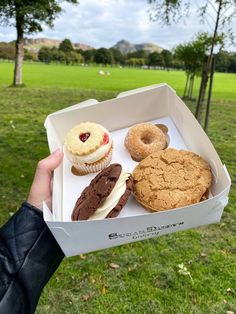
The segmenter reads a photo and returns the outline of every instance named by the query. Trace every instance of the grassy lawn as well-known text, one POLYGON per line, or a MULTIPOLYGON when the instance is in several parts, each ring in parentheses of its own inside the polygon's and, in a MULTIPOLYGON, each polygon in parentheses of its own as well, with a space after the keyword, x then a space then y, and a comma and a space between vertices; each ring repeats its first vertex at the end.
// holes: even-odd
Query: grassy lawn
MULTIPOLYGON (((61 65, 47 65, 40 63, 25 63, 23 70, 24 83, 29 87, 39 87, 77 88, 113 91, 119 92, 135 88, 164 82, 169 84, 171 86, 181 95, 182 95, 185 82, 185 75, 183 71, 172 71, 148 70, 124 68, 123 69, 113 68, 71 66, 61 65), (110 75, 99 75, 98 70, 110 71, 110 75)), ((229 100, 234 101, 236 98, 236 75, 232 74, 216 73, 214 79, 213 99, 229 100)), ((3 85, 7 86, 12 83, 13 63, 0 63, 0 86, 3 85)), ((200 80, 197 78, 194 90, 196 97, 200 80)))
MULTIPOLYGON (((230 311, 236 312, 236 189, 236 154, 236 91, 233 87, 236 82, 236 75, 216 74, 214 98, 208 136, 213 142, 222 160, 227 166, 233 180, 230 196, 230 201, 219 224, 212 225, 161 237, 71 258, 65 259, 46 287, 41 297, 36 313, 64 314, 85 313, 190 313, 198 314, 205 313, 226 313, 230 311), (178 265, 184 263, 191 276, 180 274, 178 265), (110 268, 110 263, 119 264, 119 269, 110 268)), ((165 81, 175 88, 180 94, 183 90, 184 76, 183 72, 163 72, 142 70, 110 69, 111 76, 101 77, 97 74, 99 68, 89 68, 37 65, 24 65, 25 88, 8 88, 12 77, 12 64, 0 64, 0 121, 0 162, 1 166, 0 179, 0 224, 4 223, 16 210, 27 195, 37 161, 48 154, 46 135, 43 125, 45 117, 51 112, 90 98, 102 100, 114 97, 120 91, 165 81)))

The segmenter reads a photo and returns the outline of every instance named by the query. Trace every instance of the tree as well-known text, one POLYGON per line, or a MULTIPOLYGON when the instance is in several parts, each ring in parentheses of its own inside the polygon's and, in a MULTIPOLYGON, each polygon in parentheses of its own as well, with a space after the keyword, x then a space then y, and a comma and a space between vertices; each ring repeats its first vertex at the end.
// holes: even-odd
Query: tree
POLYGON ((127 59, 125 60, 136 59, 140 59, 144 60, 144 64, 147 64, 148 60, 148 52, 142 49, 140 50, 139 50, 127 53, 125 57, 127 59))
MULTIPOLYGON (((220 23, 224 24, 228 22, 232 19, 233 15, 224 16, 225 12, 232 6, 236 4, 235 0, 214 0, 216 7, 216 8, 210 0, 211 5, 215 11, 216 15, 214 21, 214 29, 213 34, 211 40, 210 52, 207 59, 206 65, 203 69, 202 74, 201 83, 195 115, 196 115, 197 119, 201 122, 202 116, 203 106, 207 89, 208 81, 211 76, 211 79, 208 97, 207 104, 205 122, 204 128, 206 132, 207 131, 209 116, 212 85, 211 83, 213 79, 214 69, 213 65, 214 60, 213 59, 214 49, 217 43, 217 39, 219 34, 220 23)), ((206 3, 206 5, 202 7, 202 16, 204 16, 209 4, 210 3, 206 3)), ((223 43, 222 41, 221 47, 223 47, 223 43)), ((234 15, 236 12, 236 6, 235 9, 234 15)), ((222 39, 224 36, 222 34, 222 39)))
POLYGON ((52 58, 51 55, 51 49, 49 47, 43 46, 39 49, 38 54, 38 60, 42 62, 49 63, 50 63, 52 58))
POLYGON ((74 51, 70 51, 70 52, 65 53, 65 61, 67 65, 71 64, 74 65, 72 64, 82 63, 83 61, 83 57, 78 53, 74 51))
POLYGON ((130 58, 126 60, 126 64, 127 64, 131 66, 140 66, 138 67, 145 65, 145 59, 143 58, 136 58, 132 57, 134 58, 130 58))
POLYGON ((124 64, 124 57, 120 51, 121 50, 119 50, 115 48, 111 48, 108 50, 110 50, 113 56, 114 62, 117 64, 124 64))
POLYGON ((7 59, 14 60, 15 58, 15 46, 13 42, 9 43, 1 42, 0 45, 0 59, 7 59))
POLYGON ((186 71, 186 81, 183 96, 183 98, 192 99, 192 94, 193 90, 194 80, 196 73, 200 66, 196 66, 195 59, 196 55, 195 54, 194 45, 191 43, 187 44, 182 44, 178 45, 175 49, 175 57, 179 60, 183 62, 185 71, 186 71))
POLYGON ((73 46, 70 40, 69 39, 65 39, 60 43, 59 48, 59 50, 65 53, 70 52, 74 50, 73 46))
POLYGON ((81 52, 81 53, 84 58, 84 62, 86 63, 90 63, 94 62, 94 57, 96 50, 94 49, 90 49, 92 50, 88 50, 81 52))
POLYGON ((186 73, 186 82, 183 97, 188 99, 192 99, 194 80, 196 75, 201 73, 202 66, 206 58, 210 45, 211 41, 211 37, 206 33, 199 33, 194 40, 188 43, 184 44, 179 44, 175 49, 175 57, 179 60, 183 62, 186 73))
POLYGON ((24 49, 24 60, 29 60, 36 61, 37 57, 36 53, 33 52, 26 49, 24 49))
POLYGON ((160 52, 162 53, 160 53, 163 58, 164 64, 165 67, 167 68, 171 67, 172 63, 172 61, 173 57, 171 52, 169 50, 165 49, 160 52))
POLYGON ((127 57, 130 58, 141 58, 145 59, 146 58, 148 54, 147 51, 146 51, 142 49, 140 50, 134 51, 127 54, 127 57))
POLYGON ((189 11, 190 4, 190 0, 147 0, 150 5, 149 15, 151 20, 160 22, 163 25, 170 25, 171 23, 172 22, 177 23, 184 16, 188 15, 189 11))
POLYGON ((110 50, 105 48, 98 48, 100 49, 96 50, 94 57, 95 62, 98 64, 105 64, 103 65, 111 64, 112 62, 112 55, 110 50))
POLYGON ((230 63, 231 59, 231 55, 226 51, 222 51, 218 53, 216 61, 216 71, 221 72, 228 72, 229 70, 230 63))
MULTIPOLYGON (((16 53, 14 74, 13 85, 17 86, 22 84, 22 70, 24 54, 24 35, 42 31, 42 22, 51 27, 53 26, 53 22, 58 15, 62 10, 60 0, 39 0, 35 1, 29 0, 0 0, 0 23, 7 24, 5 25, 15 26, 17 34, 16 43, 16 53)), ((64 0, 67 2, 76 4, 79 0, 64 0)))
POLYGON ((231 54, 230 58, 230 62, 228 70, 230 73, 236 73, 236 53, 232 54, 231 54))
POLYGON ((163 67, 164 65, 164 59, 162 55, 161 54, 157 52, 152 52, 154 53, 150 53, 148 57, 148 65, 153 66, 158 66, 163 67))
MULTIPOLYGON (((208 17, 210 17, 213 22, 212 26, 213 30, 211 38, 211 43, 207 60, 202 72, 201 83, 195 114, 200 123, 201 121, 204 102, 209 80, 211 76, 211 83, 213 79, 213 69, 214 49, 217 44, 217 39, 219 35, 224 33, 225 28, 227 25, 229 30, 225 31, 226 36, 222 42, 221 49, 226 38, 227 37, 233 39, 233 32, 230 25, 236 13, 236 0, 205 0, 201 2, 201 6, 199 9, 200 15, 203 21, 207 21, 209 23, 208 17)), ((191 0, 148 0, 151 6, 150 11, 150 16, 151 20, 157 20, 167 25, 171 22, 177 22, 184 16, 188 15, 191 3, 191 0)), ((209 114, 209 110, 211 97, 211 88, 209 88, 204 128, 207 130, 209 114)))

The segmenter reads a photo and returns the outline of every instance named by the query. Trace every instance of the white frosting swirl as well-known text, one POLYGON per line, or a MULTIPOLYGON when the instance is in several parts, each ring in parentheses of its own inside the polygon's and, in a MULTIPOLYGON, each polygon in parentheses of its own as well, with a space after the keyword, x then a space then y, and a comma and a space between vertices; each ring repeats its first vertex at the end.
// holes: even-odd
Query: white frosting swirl
POLYGON ((96 211, 88 220, 104 219, 115 206, 116 206, 120 199, 123 194, 125 193, 126 189, 126 182, 129 178, 130 174, 124 171, 122 171, 119 178, 110 194, 105 200, 103 203, 96 211))

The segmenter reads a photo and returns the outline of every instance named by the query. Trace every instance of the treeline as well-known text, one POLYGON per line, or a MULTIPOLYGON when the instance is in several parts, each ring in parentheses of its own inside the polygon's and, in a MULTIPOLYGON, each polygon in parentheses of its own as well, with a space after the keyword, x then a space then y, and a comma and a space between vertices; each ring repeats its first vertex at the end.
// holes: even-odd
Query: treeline
MULTIPOLYGON (((103 48, 88 50, 85 51, 81 49, 74 49, 71 43, 68 39, 64 39, 61 43, 58 48, 53 47, 53 48, 44 47, 40 48, 37 56, 39 61, 48 63, 53 62, 60 62, 68 64, 82 63, 87 64, 117 65, 128 66, 148 66, 171 67, 175 62, 172 54, 169 50, 164 50, 160 53, 157 52, 149 53, 147 51, 141 50, 129 53, 123 55, 118 49, 112 48, 103 48)), ((181 67, 181 64, 178 65, 181 67)))
MULTIPOLYGON (((54 47, 51 48, 44 46, 39 49, 38 53, 35 53, 26 49, 24 51, 24 60, 40 61, 41 62, 48 63, 55 62, 68 64, 91 64, 114 65, 145 67, 145 66, 152 67, 169 68, 186 69, 186 64, 179 58, 178 49, 172 52, 164 49, 160 53, 156 52, 150 53, 144 50, 132 52, 123 55, 118 49, 112 48, 109 49, 105 48, 94 49, 90 50, 74 49, 70 39, 65 39, 60 44, 58 48, 54 47)), ((222 51, 217 54, 215 70, 218 72, 223 72, 236 73, 236 53, 222 51)), ((8 43, 2 42, 0 44, 0 59, 15 60, 15 42, 8 43)))
POLYGON ((236 53, 231 53, 226 51, 222 51, 220 52, 219 52, 216 58, 216 64, 215 68, 217 72, 223 72, 236 73, 236 53))

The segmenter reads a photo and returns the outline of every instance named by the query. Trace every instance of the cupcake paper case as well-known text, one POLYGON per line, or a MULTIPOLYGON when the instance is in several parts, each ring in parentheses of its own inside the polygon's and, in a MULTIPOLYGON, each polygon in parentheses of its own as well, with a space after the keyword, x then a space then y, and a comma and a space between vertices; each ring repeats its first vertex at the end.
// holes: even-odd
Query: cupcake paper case
POLYGON ((108 166, 111 161, 113 147, 112 140, 110 133, 102 126, 96 123, 90 122, 85 122, 77 125, 70 130, 67 134, 65 138, 64 146, 64 150, 66 155, 69 160, 80 174, 84 174, 97 172, 103 169, 108 166))

